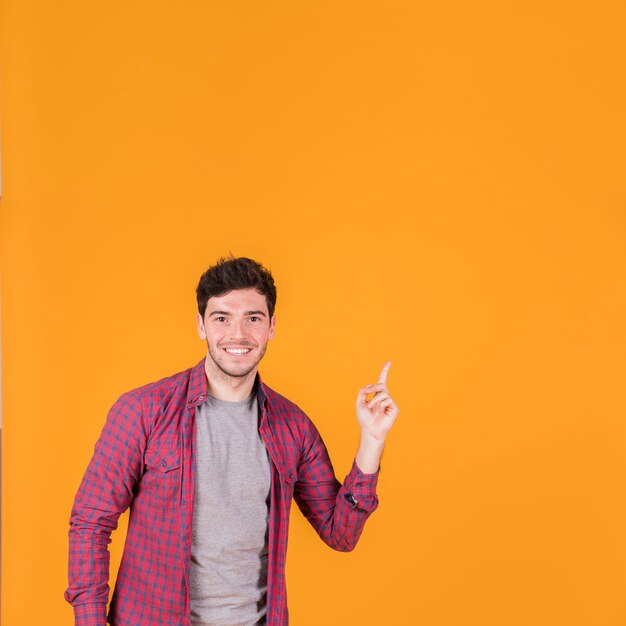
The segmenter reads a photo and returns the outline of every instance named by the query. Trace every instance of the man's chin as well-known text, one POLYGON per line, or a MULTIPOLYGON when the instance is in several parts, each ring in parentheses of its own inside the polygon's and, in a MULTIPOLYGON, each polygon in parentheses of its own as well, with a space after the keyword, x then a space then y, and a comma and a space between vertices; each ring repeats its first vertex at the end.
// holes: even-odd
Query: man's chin
POLYGON ((218 363, 218 367, 222 373, 228 376, 235 378, 244 378, 251 374, 255 370, 257 363, 251 367, 235 368, 229 367, 225 367, 218 363))
POLYGON ((253 370, 249 370, 241 372, 237 371, 230 371, 222 369, 221 371, 225 374, 231 377, 236 378, 244 378, 248 376, 253 370))

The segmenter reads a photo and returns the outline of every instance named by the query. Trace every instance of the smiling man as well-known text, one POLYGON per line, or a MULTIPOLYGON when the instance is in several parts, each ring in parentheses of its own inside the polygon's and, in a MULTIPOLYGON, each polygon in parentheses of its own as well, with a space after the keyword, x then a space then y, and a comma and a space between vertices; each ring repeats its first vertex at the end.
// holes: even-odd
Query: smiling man
POLYGON ((127 538, 107 621, 114 626, 285 626, 288 622, 285 581, 285 564, 290 506, 292 498, 325 543, 336 550, 349 551, 358 543, 365 521, 378 505, 375 489, 385 438, 400 412, 385 385, 390 362, 383 367, 378 382, 359 389, 355 403, 360 435, 357 455, 342 485, 337 481, 325 446, 314 424, 299 407, 268 387, 261 379, 257 367, 274 335, 276 291, 272 274, 259 263, 244 257, 221 259, 203 274, 197 288, 198 313, 196 318, 199 337, 207 343, 207 355, 192 368, 123 394, 111 409, 75 499, 70 520, 69 586, 64 596, 73 605, 76 626, 105 626, 107 619, 109 556, 107 545, 121 513, 130 507, 127 538))

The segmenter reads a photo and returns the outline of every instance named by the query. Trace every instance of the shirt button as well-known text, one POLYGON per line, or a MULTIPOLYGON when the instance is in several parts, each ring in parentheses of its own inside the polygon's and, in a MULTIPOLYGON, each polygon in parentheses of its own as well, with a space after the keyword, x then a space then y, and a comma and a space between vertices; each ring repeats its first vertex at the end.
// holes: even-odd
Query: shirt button
POLYGON ((167 463, 164 459, 161 464, 161 466, 165 468, 166 466, 167 468, 167 463))

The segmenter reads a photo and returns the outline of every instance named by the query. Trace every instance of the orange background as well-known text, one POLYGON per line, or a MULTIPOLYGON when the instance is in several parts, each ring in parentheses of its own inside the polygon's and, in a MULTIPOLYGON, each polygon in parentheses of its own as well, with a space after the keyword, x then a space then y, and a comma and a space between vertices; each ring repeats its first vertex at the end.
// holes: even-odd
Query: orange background
MULTIPOLYGON (((277 336, 260 368, 267 383, 303 407, 320 427, 340 478, 348 471, 358 441, 354 401, 358 387, 375 380, 386 358, 393 361, 388 384, 402 410, 385 452, 379 487, 380 502, 354 554, 336 554, 319 541, 296 508, 292 516, 288 564, 289 607, 294 626, 410 624, 429 626, 614 626, 626 624, 626 440, 624 383, 626 336, 626 150, 626 8, 622 2, 467 1, 407 2, 111 2, 4 0, 1 8, 3 441, 2 618, 6 626, 70 625, 73 613, 65 601, 68 520, 74 495, 109 407, 122 392, 195 364, 205 352, 196 334, 194 290, 202 270, 229 251, 261 260, 274 272, 278 285, 277 336)), ((115 568, 122 552, 124 520, 112 543, 115 568)))

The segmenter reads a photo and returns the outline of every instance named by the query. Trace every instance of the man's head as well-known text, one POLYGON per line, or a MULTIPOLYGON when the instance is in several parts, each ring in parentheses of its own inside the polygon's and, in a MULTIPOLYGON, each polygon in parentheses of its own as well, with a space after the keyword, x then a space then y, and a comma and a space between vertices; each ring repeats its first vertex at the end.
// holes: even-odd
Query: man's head
POLYGON ((265 353, 267 341, 274 337, 276 290, 271 273, 256 261, 245 257, 221 259, 203 274, 197 288, 198 313, 196 317, 200 338, 207 341, 208 351, 207 368, 219 374, 240 378, 256 372, 257 365, 265 353))
POLYGON ((266 298, 267 307, 270 319, 274 314, 277 295, 273 277, 271 273, 259 263, 249 258, 243 257, 221 258, 202 275, 196 290, 198 309, 200 315, 204 317, 208 299, 212 297, 219 296, 236 289, 254 288, 266 298))

